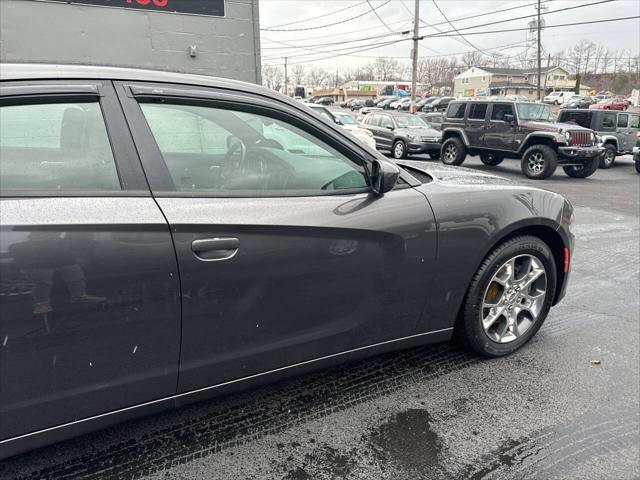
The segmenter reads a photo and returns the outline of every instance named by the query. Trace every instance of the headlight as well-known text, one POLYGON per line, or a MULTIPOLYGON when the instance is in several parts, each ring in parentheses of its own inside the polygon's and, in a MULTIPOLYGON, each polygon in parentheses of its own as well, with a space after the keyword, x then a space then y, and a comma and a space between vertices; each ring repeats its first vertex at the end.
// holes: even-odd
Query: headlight
POLYGON ((567 141, 568 142, 570 142, 571 138, 571 136, 570 132, 565 132, 565 134, 564 134, 567 141))
POLYGON ((411 134, 407 134, 407 139, 409 140, 413 140, 417 138, 417 137, 411 134))
POLYGON ((596 135, 592 132, 591 133, 591 138, 592 144, 595 144, 597 139, 596 135))

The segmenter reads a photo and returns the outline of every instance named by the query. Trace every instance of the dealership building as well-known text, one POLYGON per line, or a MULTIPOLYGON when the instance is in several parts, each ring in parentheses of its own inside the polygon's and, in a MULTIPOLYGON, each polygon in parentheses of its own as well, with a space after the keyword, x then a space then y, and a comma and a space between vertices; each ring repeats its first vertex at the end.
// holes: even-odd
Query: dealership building
POLYGON ((169 70, 210 75, 260 83, 260 45, 258 0, 77 0, 65 1, 43 0, 0 0, 0 61, 7 62, 81 63, 124 66, 169 70))

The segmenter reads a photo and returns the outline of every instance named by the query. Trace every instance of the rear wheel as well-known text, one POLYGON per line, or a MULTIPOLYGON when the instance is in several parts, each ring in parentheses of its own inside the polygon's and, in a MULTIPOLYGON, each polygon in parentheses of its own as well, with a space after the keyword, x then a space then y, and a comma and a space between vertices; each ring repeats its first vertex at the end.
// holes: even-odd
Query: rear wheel
POLYGON ((504 159, 504 157, 496 154, 491 153, 488 153, 484 154, 480 154, 480 160, 481 160, 483 164, 490 166, 496 166, 500 164, 504 159))
POLYGON ((521 160, 521 170, 526 177, 533 179, 545 179, 549 177, 554 173, 557 166, 557 154, 552 148, 543 144, 530 146, 525 152, 521 160))
POLYGON ((401 140, 397 140, 393 145, 392 149, 393 157, 396 159, 401 159, 406 157, 406 148, 405 143, 401 140))
POLYGON ((444 164, 458 166, 463 163, 466 157, 466 148, 459 137, 451 137, 444 142, 441 148, 441 160, 444 164))
POLYGON ((546 243, 534 236, 520 236, 509 240, 496 247, 486 258, 477 271, 469 287, 463 306, 463 315, 457 327, 459 336, 475 351, 485 356, 496 357, 512 353, 525 344, 538 330, 546 318, 552 303, 556 286, 556 270, 552 253, 546 243))
POLYGON ((586 178, 592 175, 597 171, 600 162, 599 158, 593 158, 586 163, 582 166, 566 166, 562 168, 568 176, 575 178, 586 178))
POLYGON ((605 169, 611 168, 615 160, 617 150, 615 146, 609 143, 604 145, 605 151, 601 154, 599 162, 599 167, 605 169))
POLYGON ((636 159, 635 162, 635 168, 638 174, 639 172, 640 174, 640 159, 636 159))

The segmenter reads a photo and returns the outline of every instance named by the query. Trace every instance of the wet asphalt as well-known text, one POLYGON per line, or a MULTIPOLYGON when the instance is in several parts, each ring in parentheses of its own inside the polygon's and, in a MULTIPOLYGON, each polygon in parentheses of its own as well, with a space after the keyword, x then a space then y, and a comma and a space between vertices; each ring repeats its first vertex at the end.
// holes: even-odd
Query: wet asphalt
POLYGON ((519 162, 508 160, 498 167, 485 167, 474 157, 464 164, 564 194, 575 205, 577 242, 571 280, 565 300, 553 309, 540 331, 525 348, 506 358, 486 360, 449 343, 417 348, 378 356, 265 387, 121 425, 10 459, 0 465, 0 478, 85 479, 109 478, 174 479, 387 479, 391 480, 442 479, 635 479, 640 477, 640 179, 629 156, 618 159, 613 167, 584 180, 568 178, 561 170, 545 182, 528 181, 519 174, 519 162))

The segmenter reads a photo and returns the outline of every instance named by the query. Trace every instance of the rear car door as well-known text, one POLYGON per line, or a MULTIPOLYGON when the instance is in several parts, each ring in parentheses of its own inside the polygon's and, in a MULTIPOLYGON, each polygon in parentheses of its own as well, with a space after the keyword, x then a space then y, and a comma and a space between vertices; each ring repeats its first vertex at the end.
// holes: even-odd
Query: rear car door
POLYGON ((395 134, 395 127, 394 122, 390 115, 380 115, 380 139, 382 148, 390 150, 392 147, 393 141, 395 134))
POLYGON ((629 114, 625 113, 618 113, 617 118, 616 133, 619 140, 619 147, 621 151, 630 151, 632 148, 630 136, 631 132, 629 128, 629 114))
POLYGON ((489 117, 486 126, 486 132, 484 136, 484 142, 486 147, 492 149, 510 151, 513 149, 515 138, 516 125, 515 118, 515 114, 512 103, 493 103, 490 108, 489 117), (508 122, 504 120, 504 115, 512 115, 515 122, 508 122))
POLYGON ((0 90, 0 313, 0 439, 11 438, 174 394, 176 389, 180 331, 180 303, 177 264, 168 226, 151 196, 111 82, 77 82, 4 82, 0 90))
POLYGON ((176 87, 135 83, 118 86, 154 195, 170 224, 179 261, 182 286, 183 324, 179 392, 186 392, 266 372, 374 343, 413 334, 426 297, 425 293, 435 254, 435 223, 425 198, 405 184, 379 198, 371 196, 365 164, 366 152, 344 134, 306 114, 302 109, 260 96, 203 87, 176 87))
POLYGON ((468 111, 465 126, 465 131, 470 145, 475 146, 484 146, 484 136, 486 129, 486 118, 488 110, 488 103, 480 102, 471 102, 468 111))
POLYGON ((640 131, 640 114, 631 113, 629 116, 629 123, 627 136, 629 142, 628 147, 628 151, 630 151, 636 146, 638 139, 638 134, 640 131))

